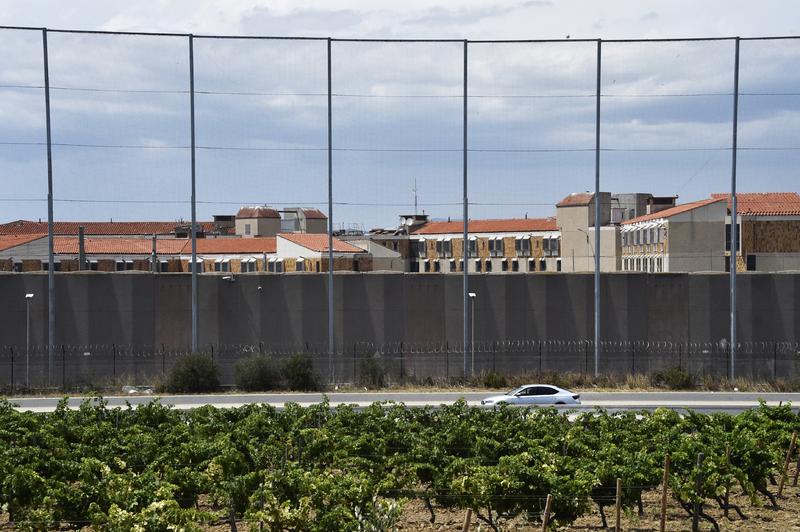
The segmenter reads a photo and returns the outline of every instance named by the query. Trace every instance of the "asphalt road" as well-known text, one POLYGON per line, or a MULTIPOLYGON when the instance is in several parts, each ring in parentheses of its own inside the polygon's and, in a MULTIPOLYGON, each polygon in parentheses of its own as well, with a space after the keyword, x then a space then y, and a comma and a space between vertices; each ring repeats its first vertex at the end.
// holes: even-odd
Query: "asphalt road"
MULTIPOLYGON (((703 412, 723 411, 733 413, 756 407, 760 398, 773 405, 790 402, 800 411, 800 393, 687 392, 581 392, 582 409, 601 407, 611 410, 670 408, 682 410, 691 409, 703 412)), ((218 407, 236 407, 252 403, 267 404, 280 408, 289 402, 307 406, 321 402, 326 395, 318 393, 271 393, 264 394, 186 395, 134 395, 105 397, 109 407, 124 407, 128 402, 132 405, 144 404, 159 398, 162 403, 180 409, 188 409, 206 405, 218 407)), ((499 393, 486 391, 482 392, 392 392, 328 393, 327 397, 332 407, 341 404, 355 404, 363 407, 378 401, 388 401, 401 402, 409 406, 437 406, 441 404, 450 404, 463 397, 470 405, 479 405, 482 398, 499 393)), ((8 399, 22 410, 41 412, 53 411, 60 398, 39 398, 25 397, 8 399)), ((76 407, 85 399, 81 398, 70 398, 70 407, 76 407)), ((572 410, 576 406, 559 407, 572 410)))

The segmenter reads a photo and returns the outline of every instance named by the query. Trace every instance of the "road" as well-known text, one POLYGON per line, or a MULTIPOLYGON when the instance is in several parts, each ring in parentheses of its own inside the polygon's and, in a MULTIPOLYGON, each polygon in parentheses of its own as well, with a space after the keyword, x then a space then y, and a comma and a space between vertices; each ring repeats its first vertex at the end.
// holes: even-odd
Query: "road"
MULTIPOLYGON (((682 410, 691 409, 703 412, 721 411, 735 413, 757 406, 760 398, 773 405, 790 402, 800 408, 800 393, 689 392, 581 392, 582 405, 578 409, 606 408, 610 410, 649 409, 664 407, 682 410)), ((319 393, 271 393, 267 394, 183 395, 137 395, 105 397, 109 407, 124 407, 128 402, 132 405, 144 404, 159 398, 162 403, 180 409, 188 409, 206 405, 218 407, 236 407, 252 403, 267 404, 280 408, 291 402, 307 406, 321 402, 325 396, 319 393)), ((409 406, 437 406, 441 404, 451 404, 462 397, 471 405, 480 405, 480 399, 498 392, 480 392, 388 392, 332 393, 326 395, 332 407, 341 404, 355 404, 363 407, 378 401, 389 401, 402 402, 409 406)), ((58 402, 58 398, 25 398, 9 398, 21 410, 40 412, 52 411, 58 402)), ((83 398, 70 398, 70 407, 77 407, 83 398)), ((560 408, 572 409, 576 407, 572 406, 560 408)))

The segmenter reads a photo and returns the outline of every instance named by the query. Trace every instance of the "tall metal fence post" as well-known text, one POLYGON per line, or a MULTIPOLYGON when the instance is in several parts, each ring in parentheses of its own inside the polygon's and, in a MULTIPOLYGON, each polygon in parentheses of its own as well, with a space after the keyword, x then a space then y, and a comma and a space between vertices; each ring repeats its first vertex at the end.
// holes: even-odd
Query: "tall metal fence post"
POLYGON ((773 381, 775 381, 777 377, 777 370, 776 372, 777 364, 777 350, 778 352, 777 342, 774 342, 773 353, 773 365, 772 369, 773 377, 773 381))
POLYGON ((468 41, 464 39, 463 46, 463 129, 462 159, 463 183, 463 237, 462 252, 464 259, 462 271, 463 285, 463 374, 465 379, 468 374, 468 358, 469 332, 468 307, 469 302, 468 293, 468 260, 463 250, 468 250, 469 243, 468 236, 469 209, 468 190, 468 41))
POLYGON ((447 381, 449 381, 449 342, 445 342, 445 376, 447 381))
POLYGON ((191 281, 191 351, 196 353, 198 345, 198 284, 196 234, 197 225, 196 214, 196 158, 195 135, 195 102, 194 79, 193 35, 189 35, 189 66, 190 98, 190 127, 191 159, 191 281))
POLYGON ((730 379, 735 381, 736 343, 737 339, 736 324, 736 303, 737 299, 736 288, 737 250, 739 246, 739 235, 737 219, 736 177, 737 163, 738 104, 739 98, 739 67, 740 37, 735 37, 734 79, 733 110, 732 137, 731 195, 731 209, 730 238, 731 246, 729 263, 730 277, 730 379))
POLYGON ((334 382, 333 368, 334 338, 334 265, 333 242, 333 182, 332 173, 333 169, 332 162, 332 41, 328 37, 327 44, 327 131, 328 137, 327 150, 328 176, 328 295, 328 346, 329 382, 334 382))
POLYGON ((54 278, 54 226, 53 203, 53 177, 52 154, 50 95, 49 65, 48 52, 48 30, 42 27, 44 84, 46 132, 48 193, 47 199, 48 219, 48 387, 52 386, 52 372, 54 361, 53 349, 55 342, 55 301, 54 278))
POLYGON ((594 375, 598 376, 599 372, 600 328, 600 260, 601 250, 600 225, 601 219, 600 212, 601 208, 600 203, 600 121, 601 99, 601 70, 602 42, 599 38, 597 42, 596 77, 596 96, 595 164, 595 194, 594 199, 595 215, 594 224, 595 228, 594 295, 594 375))
MULTIPOLYGON (((698 495, 701 493, 704 480, 702 470, 702 466, 704 459, 704 453, 698 453, 697 458, 696 467, 695 490, 698 495)), ((699 515, 701 511, 701 504, 698 499, 693 503, 692 522, 692 530, 695 532, 699 530, 699 515)))

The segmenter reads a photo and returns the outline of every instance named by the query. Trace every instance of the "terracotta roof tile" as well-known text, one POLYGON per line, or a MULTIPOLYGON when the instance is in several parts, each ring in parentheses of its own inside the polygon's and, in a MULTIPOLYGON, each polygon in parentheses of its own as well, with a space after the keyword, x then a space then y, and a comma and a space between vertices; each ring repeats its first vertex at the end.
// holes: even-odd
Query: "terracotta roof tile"
MULTIPOLYGON (((152 251, 152 240, 145 238, 84 238, 85 253, 92 255, 108 254, 119 255, 149 255, 152 251)), ((162 255, 179 254, 192 247, 189 239, 157 239, 157 253, 162 255)), ((54 237, 54 253, 77 255, 79 252, 78 237, 54 237)))
POLYGON ((582 193, 573 193, 567 196, 563 199, 556 205, 557 207, 576 206, 583 206, 588 205, 592 202, 594 195, 593 193, 586 192, 582 193))
MULTIPOLYGON (((793 192, 757 192, 753 193, 737 193, 737 213, 742 215, 780 216, 800 215, 800 194, 793 192)), ((728 203, 728 210, 731 209, 730 193, 711 194, 713 199, 726 199, 728 203)))
POLYGON ((246 219, 261 218, 280 218, 280 215, 278 211, 272 208, 264 206, 256 206, 252 207, 242 207, 238 212, 236 216, 238 218, 246 219))
MULTIPOLYGON (((470 220, 468 224, 468 232, 473 233, 531 232, 536 231, 555 231, 559 229, 554 217, 546 218, 506 219, 494 219, 470 220)), ((463 221, 450 221, 448 222, 429 222, 413 233, 417 235, 432 234, 463 234, 463 221)))
MULTIPOLYGON (((179 227, 188 227, 191 223, 146 221, 132 222, 54 222, 54 235, 78 235, 79 227, 83 226, 86 235, 100 235, 104 236, 125 235, 150 235, 154 234, 161 235, 174 233, 175 229, 179 227)), ((0 225, 0 234, 13 235, 48 234, 48 223, 23 220, 18 220, 0 225)), ((197 222, 204 232, 212 232, 214 228, 214 222, 197 222)))
POLYGON ((46 238, 47 234, 33 234, 29 235, 0 235, 0 251, 2 251, 37 240, 41 238, 46 238))
MULTIPOLYGON (((288 233, 278 235, 279 237, 316 252, 328 252, 328 234, 288 233)), ((363 253, 364 250, 346 242, 333 237, 333 251, 344 253, 363 253)))
POLYGON ((324 213, 317 209, 311 209, 306 208, 302 209, 304 216, 308 219, 327 219, 327 217, 324 213))
POLYGON ((620 225, 626 225, 654 220, 667 218, 699 208, 722 201, 722 198, 718 199, 711 198, 688 203, 659 211, 655 213, 644 215, 625 221, 620 225))
MULTIPOLYGON (((250 238, 230 237, 228 238, 205 238, 197 240, 197 253, 208 254, 251 254, 276 253, 276 237, 256 237, 250 238)), ((191 251, 191 242, 187 250, 191 251)))

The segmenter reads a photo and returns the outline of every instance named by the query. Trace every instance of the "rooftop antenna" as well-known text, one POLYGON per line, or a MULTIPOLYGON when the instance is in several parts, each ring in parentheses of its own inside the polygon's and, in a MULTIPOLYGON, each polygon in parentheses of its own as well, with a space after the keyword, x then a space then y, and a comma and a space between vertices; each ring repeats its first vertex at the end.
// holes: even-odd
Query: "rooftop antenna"
POLYGON ((418 212, 418 203, 417 186, 417 182, 415 177, 414 180, 414 185, 412 190, 414 198, 414 215, 416 216, 418 212))

